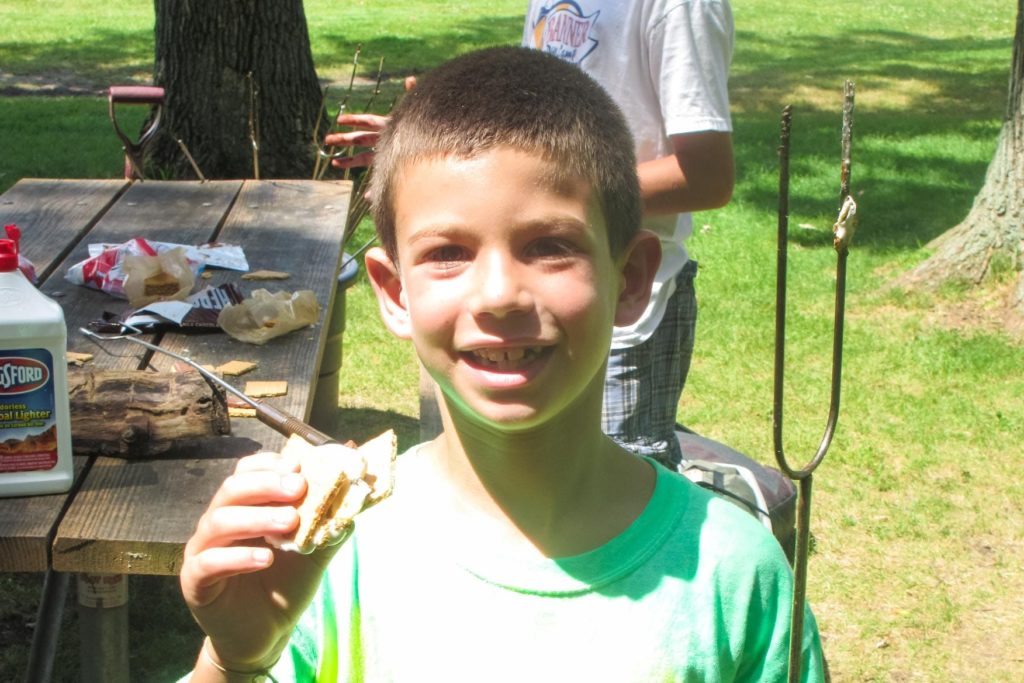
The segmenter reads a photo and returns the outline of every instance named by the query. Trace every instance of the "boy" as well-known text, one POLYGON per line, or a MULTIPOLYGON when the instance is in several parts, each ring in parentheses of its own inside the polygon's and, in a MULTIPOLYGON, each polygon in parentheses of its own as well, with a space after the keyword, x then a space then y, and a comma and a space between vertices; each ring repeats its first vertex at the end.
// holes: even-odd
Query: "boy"
MULTIPOLYGON (((607 370, 603 417, 603 431, 634 453, 653 457, 674 470, 684 460, 676 434, 676 415, 692 358, 697 312, 695 289, 697 262, 690 259, 685 244, 692 232, 691 212, 719 208, 731 200, 734 178, 731 124, 727 83, 735 33, 729 0, 529 0, 521 45, 548 52, 579 67, 603 86, 624 113, 633 135, 645 225, 662 239, 663 255, 647 308, 635 323, 614 330, 607 370)), ((325 142, 337 146, 373 146, 388 118, 370 114, 341 114, 338 123, 356 130, 328 135, 325 142)), ((332 161, 339 168, 363 167, 373 159, 372 150, 332 161)), ((416 82, 407 78, 406 90, 416 82)))
MULTIPOLYGON (((781 681, 786 679, 792 576, 777 543, 752 517, 645 458, 635 458, 602 433, 600 422, 605 366, 613 325, 631 324, 646 306, 661 250, 657 236, 639 229, 641 208, 632 147, 624 121, 606 94, 581 71, 541 52, 508 47, 467 54, 437 69, 401 103, 379 144, 373 183, 374 215, 383 247, 367 254, 366 265, 386 326, 411 342, 441 391, 444 432, 399 457, 394 496, 358 517, 355 533, 342 545, 305 556, 270 549, 259 539, 292 531, 306 484, 295 464, 269 452, 245 458, 217 493, 187 546, 180 580, 186 601, 207 635, 191 681, 295 680, 304 681, 781 681)), ((804 648, 804 680, 821 680, 821 654, 813 619, 808 618, 804 648)))

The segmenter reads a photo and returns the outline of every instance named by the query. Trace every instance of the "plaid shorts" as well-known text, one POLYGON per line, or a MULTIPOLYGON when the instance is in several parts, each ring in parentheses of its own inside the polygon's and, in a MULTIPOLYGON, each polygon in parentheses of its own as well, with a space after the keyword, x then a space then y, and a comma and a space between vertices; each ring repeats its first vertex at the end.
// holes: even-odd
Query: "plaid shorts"
POLYGON ((697 263, 690 259, 676 278, 676 290, 668 300, 664 317, 652 336, 637 346, 612 350, 609 357, 604 394, 603 431, 618 443, 636 454, 651 456, 675 472, 683 457, 675 433, 677 408, 689 369, 693 349, 697 310, 694 282, 697 272, 697 263))

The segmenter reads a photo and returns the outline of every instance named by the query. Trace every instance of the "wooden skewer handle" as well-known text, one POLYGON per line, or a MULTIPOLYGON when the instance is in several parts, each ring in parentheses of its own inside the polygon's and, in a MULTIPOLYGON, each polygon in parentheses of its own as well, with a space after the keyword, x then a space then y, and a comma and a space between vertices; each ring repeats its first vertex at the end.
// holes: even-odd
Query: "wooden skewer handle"
POLYGON ((335 440, 302 421, 262 401, 254 400, 252 405, 256 410, 257 419, 285 436, 298 435, 314 446, 322 445, 335 442, 335 440))

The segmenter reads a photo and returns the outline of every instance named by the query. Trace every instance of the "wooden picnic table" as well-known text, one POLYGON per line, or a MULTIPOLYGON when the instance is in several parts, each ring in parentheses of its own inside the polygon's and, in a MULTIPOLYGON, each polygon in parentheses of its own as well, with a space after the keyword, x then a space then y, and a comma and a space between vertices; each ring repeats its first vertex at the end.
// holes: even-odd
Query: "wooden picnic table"
MULTIPOLYGON (((337 407, 337 380, 318 382, 325 345, 339 343, 337 319, 332 322, 341 256, 341 240, 352 185, 346 181, 245 180, 212 182, 23 179, 0 197, 0 222, 18 224, 22 231, 22 253, 36 265, 40 289, 63 305, 68 331, 68 350, 94 354, 91 366, 104 369, 151 369, 170 372, 174 360, 126 342, 105 342, 102 348, 76 331, 106 311, 123 312, 128 304, 98 291, 71 284, 64 277, 68 267, 86 258, 88 243, 122 243, 134 237, 190 245, 214 241, 242 246, 251 268, 288 272, 291 278, 281 282, 240 282, 238 272, 217 269, 207 285, 236 281, 245 295, 257 288, 313 291, 322 309, 317 323, 259 346, 237 341, 222 333, 193 334, 168 332, 144 335, 146 340, 213 367, 233 359, 256 361, 258 368, 238 380, 287 380, 288 394, 268 401, 279 409, 309 422, 315 406, 321 420, 337 407)), ((102 456, 76 457, 76 483, 68 494, 0 499, 0 572, 52 572, 119 577, 130 574, 176 575, 180 569, 184 545, 212 495, 242 454, 281 447, 285 438, 253 419, 231 419, 231 436, 210 437, 184 451, 141 461, 102 456)), ((105 623, 101 614, 96 623, 98 646, 113 651, 83 659, 83 679, 127 680, 127 622, 105 623)))

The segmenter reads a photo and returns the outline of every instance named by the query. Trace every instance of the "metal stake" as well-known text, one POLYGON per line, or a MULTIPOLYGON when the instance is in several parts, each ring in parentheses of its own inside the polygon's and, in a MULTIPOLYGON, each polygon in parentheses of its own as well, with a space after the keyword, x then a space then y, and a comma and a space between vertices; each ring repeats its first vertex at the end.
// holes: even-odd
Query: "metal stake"
POLYGON ((834 226, 834 246, 837 256, 831 392, 829 412, 823 437, 813 458, 800 469, 793 468, 787 461, 782 444, 787 247, 788 235, 789 149, 792 112, 790 105, 783 109, 779 150, 780 162, 777 262, 775 358, 773 416, 773 440, 776 459, 781 471, 798 483, 797 542, 794 563, 794 583, 788 680, 792 683, 800 681, 809 540, 809 523, 813 474, 824 458, 833 438, 839 413, 846 281, 846 260, 856 221, 856 205, 849 195, 850 159, 854 89, 851 81, 846 81, 844 88, 841 185, 839 218, 834 226))

